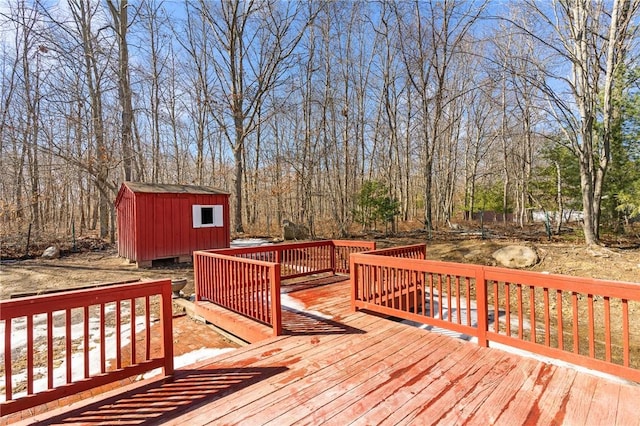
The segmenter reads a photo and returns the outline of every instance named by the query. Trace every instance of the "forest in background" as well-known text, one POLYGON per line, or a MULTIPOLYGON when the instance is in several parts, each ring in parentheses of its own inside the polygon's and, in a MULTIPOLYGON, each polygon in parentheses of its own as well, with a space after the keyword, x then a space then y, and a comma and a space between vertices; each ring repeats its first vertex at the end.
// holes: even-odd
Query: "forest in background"
POLYGON ((30 224, 34 233, 82 233, 97 229, 100 236, 115 238, 114 201, 122 180, 207 185, 231 192, 232 229, 236 232, 277 233, 284 218, 305 225, 315 234, 347 235, 353 227, 393 229, 398 222, 420 223, 426 228, 440 228, 484 210, 506 214, 520 227, 532 220, 532 211, 581 211, 585 243, 599 243, 601 229, 618 232, 640 216, 640 73, 639 54, 640 0, 582 1, 412 1, 142 0, 131 3, 127 0, 5 0, 0 7, 0 158, 0 218, 4 235, 25 233, 30 224))

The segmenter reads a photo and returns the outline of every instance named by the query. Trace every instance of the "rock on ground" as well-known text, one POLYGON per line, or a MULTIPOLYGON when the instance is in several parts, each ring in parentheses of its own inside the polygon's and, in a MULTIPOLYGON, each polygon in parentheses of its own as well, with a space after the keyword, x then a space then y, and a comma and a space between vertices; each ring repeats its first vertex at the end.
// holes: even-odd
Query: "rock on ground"
POLYGON ((308 228, 304 225, 300 224, 296 224, 288 220, 284 220, 282 225, 283 235, 282 233, 283 240, 303 240, 308 238, 309 234, 308 228))
POLYGON ((51 246, 44 250, 44 251, 41 257, 47 259, 56 259, 60 257, 60 249, 56 246, 51 246))
POLYGON ((539 258, 535 249, 527 246, 510 245, 502 248, 494 252, 492 256, 500 265, 511 268, 524 268, 533 266, 539 262, 539 258))

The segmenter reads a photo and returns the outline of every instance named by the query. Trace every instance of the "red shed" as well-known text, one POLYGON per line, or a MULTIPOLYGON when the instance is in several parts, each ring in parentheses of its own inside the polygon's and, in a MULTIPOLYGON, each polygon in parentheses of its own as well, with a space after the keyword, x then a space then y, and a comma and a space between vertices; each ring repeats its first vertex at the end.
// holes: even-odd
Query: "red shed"
POLYGON ((115 204, 117 211, 118 239, 118 254, 132 262, 137 262, 138 266, 151 266, 153 260, 172 259, 179 261, 190 261, 193 251, 197 250, 230 247, 229 206, 229 193, 209 187, 188 185, 162 184, 150 184, 134 182, 124 182, 119 191, 115 204))

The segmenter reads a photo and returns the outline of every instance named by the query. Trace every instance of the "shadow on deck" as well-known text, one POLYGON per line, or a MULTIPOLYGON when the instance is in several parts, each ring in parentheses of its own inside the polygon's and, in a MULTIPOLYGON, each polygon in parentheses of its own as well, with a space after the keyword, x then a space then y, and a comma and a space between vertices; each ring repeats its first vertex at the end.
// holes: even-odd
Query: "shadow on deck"
MULTIPOLYGON (((253 343, 273 337, 273 329, 269 326, 212 303, 200 300, 196 305, 196 313, 207 321, 249 343, 253 343)), ((302 311, 293 307, 282 306, 282 321, 283 335, 312 335, 335 334, 353 334, 362 333, 362 331, 345 325, 324 315, 302 311)), ((331 275, 310 278, 298 279, 283 283, 281 287, 281 294, 292 295, 305 306, 317 305, 324 298, 332 298, 332 285, 342 283, 347 286, 349 277, 338 275, 331 275)), ((343 303, 349 303, 347 291, 343 303)))
POLYGON ((307 290, 349 280, 349 276, 337 275, 331 275, 329 276, 309 279, 309 277, 305 277, 304 281, 284 282, 281 285, 281 294, 287 294, 304 290, 307 290))
POLYGON ((287 367, 216 368, 208 366, 202 368, 177 370, 174 377, 155 380, 150 379, 146 384, 136 383, 126 388, 113 391, 114 395, 104 395, 98 402, 88 403, 72 410, 62 408, 60 414, 46 413, 47 420, 38 420, 37 416, 27 421, 45 425, 79 423, 123 424, 148 425, 168 421, 197 408, 205 403, 209 403, 276 375, 287 371, 287 367))
POLYGON ((364 331, 329 319, 320 317, 309 313, 300 311, 285 307, 283 307, 283 335, 319 335, 342 334, 361 334, 365 333, 364 331))

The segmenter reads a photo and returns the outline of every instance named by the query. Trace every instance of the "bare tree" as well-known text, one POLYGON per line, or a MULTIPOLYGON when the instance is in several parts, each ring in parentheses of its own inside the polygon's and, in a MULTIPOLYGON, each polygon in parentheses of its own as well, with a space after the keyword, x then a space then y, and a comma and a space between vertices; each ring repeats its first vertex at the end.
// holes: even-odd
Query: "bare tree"
MULTIPOLYGON (((88 164, 84 165, 89 173, 94 176, 99 193, 98 211, 99 215, 100 234, 102 238, 106 237, 110 228, 110 218, 113 214, 113 209, 111 201, 112 195, 117 186, 109 180, 111 156, 105 140, 105 128, 102 96, 103 92, 102 85, 105 68, 100 66, 98 55, 97 41, 93 26, 94 17, 99 7, 88 0, 75 0, 68 3, 74 22, 76 34, 79 38, 79 42, 83 53, 86 83, 91 109, 91 129, 95 144, 95 155, 88 164)), ((110 236, 114 236, 112 228, 110 236)))
POLYGON ((212 94, 217 104, 215 117, 233 152, 235 168, 235 210, 235 230, 243 233, 243 159, 247 137, 261 125, 259 114, 268 94, 279 86, 287 70, 289 61, 311 18, 304 14, 306 3, 282 3, 271 0, 263 2, 237 0, 229 1, 222 0, 215 6, 203 1, 199 2, 199 10, 210 26, 215 39, 212 65, 214 70, 217 92, 212 94))
MULTIPOLYGON (((163 145, 168 142, 162 132, 164 124, 161 118, 162 111, 169 111, 170 117, 175 117, 176 99, 177 95, 174 91, 175 79, 169 80, 168 71, 172 66, 172 54, 170 36, 163 29, 168 26, 169 20, 164 11, 163 2, 150 0, 143 3, 140 10, 140 21, 144 29, 145 55, 145 66, 140 72, 144 76, 147 101, 149 105, 145 109, 148 117, 151 149, 151 167, 150 178, 151 182, 161 182, 171 167, 166 161, 169 154, 163 155, 163 145)), ((179 179, 181 165, 179 161, 174 164, 176 176, 170 176, 174 179, 179 179)), ((179 148, 174 157, 179 158, 179 148)), ((140 162, 144 165, 144 161, 142 157, 140 162)), ((177 136, 174 140, 174 145, 177 141, 177 136)))
POLYGON ((106 0, 113 22, 113 27, 117 38, 118 50, 118 96, 121 108, 121 131, 120 135, 121 139, 124 174, 125 180, 130 181, 133 177, 132 173, 133 153, 133 139, 132 135, 133 113, 129 61, 129 50, 127 36, 129 25, 129 5, 128 0, 121 0, 116 3, 112 0, 106 0))
POLYGON ((552 107, 551 112, 560 124, 563 132, 578 160, 580 168, 583 215, 583 228, 586 244, 599 244, 599 221, 603 187, 611 155, 612 115, 614 101, 612 95, 614 88, 623 83, 619 78, 619 71, 627 59, 627 52, 636 35, 637 25, 631 25, 637 19, 640 8, 640 0, 614 0, 610 2, 571 1, 554 1, 552 8, 543 8, 537 3, 528 0, 525 13, 533 13, 550 33, 543 33, 532 28, 527 21, 512 23, 526 35, 536 40, 540 50, 547 50, 570 65, 570 78, 564 77, 563 68, 552 73, 546 72, 546 79, 537 81, 538 87, 547 95, 552 107), (573 99, 567 99, 563 92, 567 88, 573 99))
POLYGON ((469 102, 468 120, 466 120, 466 138, 464 138, 463 166, 464 172, 464 209, 467 219, 472 219, 476 209, 476 186, 482 175, 486 174, 488 170, 482 166, 490 163, 491 153, 499 136, 500 118, 500 111, 496 106, 493 97, 493 81, 488 78, 486 82, 481 82, 478 90, 471 92, 469 102))
POLYGON ((4 216, 6 220, 26 218, 24 205, 25 177, 25 163, 28 152, 29 159, 27 172, 31 177, 29 218, 31 223, 36 222, 36 229, 39 228, 39 205, 37 147, 31 144, 37 143, 37 112, 41 95, 39 89, 40 78, 38 74, 40 70, 39 59, 35 71, 31 65, 35 56, 39 54, 37 34, 38 14, 36 10, 28 7, 23 1, 9 6, 5 21, 12 24, 13 38, 12 52, 5 50, 3 55, 2 108, 0 127, 0 150, 3 160, 3 167, 6 171, 11 170, 12 188, 3 192, 4 216), (5 197, 10 194, 11 198, 5 197))
MULTIPOLYGON (((194 5, 188 4, 188 10, 185 25, 186 40, 178 39, 192 64, 189 68, 188 78, 190 89, 186 91, 189 114, 193 117, 196 149, 195 158, 195 177, 194 182, 200 185, 204 184, 205 141, 208 136, 209 123, 212 119, 212 105, 214 97, 210 74, 213 63, 211 52, 211 40, 212 36, 208 23, 206 13, 194 5)), ((176 111, 172 101, 172 111, 176 111)))
POLYGON ((400 48, 409 81, 413 88, 418 99, 422 133, 420 137, 422 148, 422 161, 424 184, 424 214, 426 227, 433 227, 433 172, 435 151, 445 130, 449 124, 445 116, 447 106, 459 93, 455 93, 449 85, 449 74, 456 56, 460 54, 464 41, 486 7, 486 2, 479 5, 473 3, 457 1, 438 2, 434 1, 423 3, 415 1, 411 15, 399 8, 397 9, 399 38, 401 42, 400 48), (407 18, 412 15, 412 19, 407 18))

